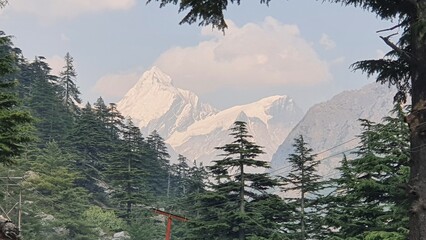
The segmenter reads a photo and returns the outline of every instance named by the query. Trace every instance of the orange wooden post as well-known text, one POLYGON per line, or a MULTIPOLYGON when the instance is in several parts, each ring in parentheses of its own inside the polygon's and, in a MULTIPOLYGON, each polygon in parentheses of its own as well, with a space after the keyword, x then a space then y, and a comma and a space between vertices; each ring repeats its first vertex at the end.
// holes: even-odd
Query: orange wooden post
POLYGON ((174 219, 184 222, 187 222, 189 219, 186 218, 181 216, 176 215, 163 211, 157 209, 153 209, 154 212, 158 214, 163 215, 167 217, 167 222, 166 235, 165 240, 170 240, 171 236, 171 230, 173 218, 174 219))
POLYGON ((172 219, 170 216, 169 216, 167 220, 166 236, 165 240, 170 240, 171 236, 172 219))

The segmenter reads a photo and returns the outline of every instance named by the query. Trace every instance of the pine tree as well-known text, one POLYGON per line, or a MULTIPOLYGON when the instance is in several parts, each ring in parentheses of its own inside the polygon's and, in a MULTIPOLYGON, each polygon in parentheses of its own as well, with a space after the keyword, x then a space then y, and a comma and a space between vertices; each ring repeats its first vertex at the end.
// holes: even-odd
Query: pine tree
POLYGON ((265 173, 248 173, 246 168, 254 168, 261 171, 268 167, 268 163, 257 159, 259 155, 263 153, 262 148, 250 140, 251 136, 248 132, 247 127, 245 122, 237 121, 231 129, 230 135, 234 137, 234 141, 230 143, 218 148, 224 152, 222 155, 223 159, 215 160, 213 165, 209 169, 215 181, 211 184, 210 189, 204 192, 197 197, 198 202, 196 206, 199 216, 190 227, 192 231, 189 239, 269 239, 274 235, 283 236, 278 220, 283 219, 286 214, 284 202, 278 197, 267 192, 277 185, 278 182, 265 173))
POLYGON ((114 103, 110 103, 108 108, 107 115, 107 119, 106 125, 112 137, 119 137, 120 132, 123 127, 124 117, 117 109, 117 105, 114 103))
POLYGON ((190 194, 196 194, 201 192, 205 190, 208 174, 205 167, 200 163, 198 166, 196 161, 195 159, 192 166, 189 170, 188 177, 188 181, 187 193, 190 194))
POLYGON ((171 172, 170 182, 170 187, 175 198, 181 198, 186 197, 187 193, 188 193, 188 189, 190 182, 189 183, 190 171, 191 170, 187 162, 187 158, 182 155, 178 155, 177 163, 172 165, 170 170, 171 172))
POLYGON ((67 52, 64 58, 65 62, 65 65, 62 72, 60 72, 60 79, 59 84, 61 87, 61 97, 64 104, 71 112, 77 112, 79 108, 78 108, 77 104, 81 104, 80 92, 75 82, 77 75, 76 71, 74 67, 74 60, 72 56, 67 52))
POLYGON ((155 130, 147 137, 146 144, 146 169, 148 170, 149 174, 147 178, 147 183, 151 188, 152 192, 157 196, 165 196, 167 199, 169 196, 169 192, 168 181, 170 176, 169 155, 163 138, 155 130))
POLYGON ((44 60, 44 57, 37 57, 28 67, 30 74, 29 73, 31 91, 29 95, 28 104, 33 114, 37 119, 36 126, 41 146, 50 141, 62 142, 67 132, 71 127, 72 123, 72 118, 68 111, 62 104, 59 95, 57 77, 50 74, 51 69, 44 60))
POLYGON ((136 204, 143 205, 148 205, 151 197, 148 193, 146 185, 146 170, 143 163, 144 159, 144 147, 145 143, 139 128, 134 126, 133 122, 129 119, 123 132, 123 137, 120 146, 116 147, 108 166, 106 173, 113 188, 111 196, 113 201, 120 211, 120 215, 126 219, 129 224, 130 222, 133 212, 133 208, 136 204))
POLYGON ((120 137, 121 132, 124 126, 124 118, 119 111, 118 111, 115 103, 111 103, 107 107, 102 98, 100 96, 94 104, 94 111, 95 111, 98 118, 108 130, 110 132, 111 138, 115 139, 119 139, 120 137))
POLYGON ((405 120, 408 110, 402 108, 401 104, 395 104, 390 116, 384 118, 382 123, 379 127, 379 131, 381 132, 382 146, 378 153, 385 156, 388 173, 388 176, 383 183, 387 186, 388 201, 391 206, 390 214, 387 218, 392 220, 387 223, 393 231, 405 234, 408 230, 409 222, 408 224, 409 217, 410 201, 408 197, 407 189, 410 171, 410 134, 408 126, 405 120))
POLYGON ((87 177, 79 180, 79 184, 87 189, 94 194, 96 199, 104 203, 105 194, 104 190, 99 186, 98 182, 104 179, 103 173, 106 169, 112 153, 115 149, 114 145, 115 141, 112 140, 108 131, 96 115, 90 104, 86 104, 69 133, 66 140, 66 148, 79 156, 75 163, 76 167, 87 177))
POLYGON ((320 162, 315 160, 316 155, 312 154, 312 150, 305 141, 301 134, 295 141, 293 145, 294 149, 294 153, 290 154, 288 160, 291 164, 291 169, 288 175, 283 178, 283 190, 296 192, 300 196, 294 199, 291 199, 296 211, 296 217, 293 221, 295 224, 296 233, 294 233, 298 239, 310 239, 321 233, 321 224, 319 210, 320 205, 318 200, 319 192, 322 188, 321 176, 317 172, 317 167, 320 162))
POLYGON ((354 212, 357 212, 362 205, 353 195, 354 188, 356 179, 346 155, 344 155, 340 165, 337 169, 341 172, 338 178, 330 180, 331 184, 331 188, 334 188, 333 193, 331 195, 324 197, 323 201, 326 202, 327 208, 324 224, 329 230, 325 239, 337 240, 354 239, 362 232, 357 225, 357 220, 354 216, 354 212))
POLYGON ((29 113, 21 108, 21 104, 18 98, 18 92, 16 86, 16 82, 9 78, 12 73, 16 70, 16 65, 17 49, 13 48, 13 46, 9 36, 0 31, 0 163, 9 164, 13 162, 13 158, 17 156, 23 152, 25 144, 30 142, 32 140, 30 132, 31 124, 33 120, 29 113))
POLYGON ((382 123, 376 123, 363 119, 361 123, 364 129, 360 136, 361 141, 354 159, 350 161, 344 160, 340 169, 342 176, 334 180, 337 191, 333 197, 328 199, 330 204, 327 218, 332 228, 339 230, 331 233, 331 235, 343 239, 351 238, 356 239, 388 239, 384 236, 393 236, 397 239, 405 239, 408 228, 408 217, 409 203, 405 191, 409 174, 409 136, 408 128, 404 120, 405 113, 398 104, 391 113, 395 115, 384 118, 382 123))
POLYGON ((28 213, 26 226, 24 229, 24 236, 30 239, 93 239, 94 235, 92 227, 86 223, 82 217, 83 213, 89 204, 89 195, 87 191, 76 185, 77 179, 81 177, 76 171, 71 170, 72 166, 71 163, 75 160, 76 156, 63 152, 55 142, 52 142, 47 144, 45 149, 40 150, 36 158, 31 160, 29 164, 31 170, 23 183, 24 189, 28 189, 25 195, 28 202, 25 208, 28 213), (63 234, 55 232, 59 228, 64 228, 63 234))

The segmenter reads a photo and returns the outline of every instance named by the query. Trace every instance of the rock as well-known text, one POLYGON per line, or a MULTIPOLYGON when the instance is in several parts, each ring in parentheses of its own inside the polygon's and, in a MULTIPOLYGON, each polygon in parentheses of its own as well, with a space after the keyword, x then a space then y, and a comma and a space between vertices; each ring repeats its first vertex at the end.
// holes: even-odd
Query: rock
POLYGON ((124 231, 120 231, 122 232, 118 232, 114 234, 112 240, 121 240, 130 239, 130 237, 128 233, 124 231))
POLYGON ((6 218, 4 218, 1 214, 0 217, 0 240, 17 240, 21 239, 18 227, 16 225, 6 218))

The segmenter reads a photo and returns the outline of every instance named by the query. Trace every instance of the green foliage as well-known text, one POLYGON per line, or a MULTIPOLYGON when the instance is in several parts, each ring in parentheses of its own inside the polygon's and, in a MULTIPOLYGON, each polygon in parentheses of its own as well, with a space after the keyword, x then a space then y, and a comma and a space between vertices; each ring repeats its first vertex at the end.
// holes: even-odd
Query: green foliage
POLYGON ((237 121, 230 130, 230 135, 234 137, 234 141, 217 149, 223 150, 222 159, 214 161, 214 165, 208 168, 215 181, 209 186, 210 190, 204 191, 196 195, 193 213, 196 212, 195 220, 187 224, 190 230, 187 236, 188 239, 244 239, 248 237, 260 239, 264 238, 269 239, 275 235, 283 236, 283 233, 278 230, 282 220, 286 218, 288 214, 286 204, 277 196, 267 192, 278 184, 276 180, 263 173, 246 173, 248 167, 257 168, 257 170, 267 168, 268 164, 264 161, 257 159, 258 155, 263 153, 260 147, 250 140, 251 136, 248 132, 245 122, 237 121))
POLYGON ((151 187, 151 191, 154 195, 158 197, 163 196, 169 197, 170 193, 169 194, 170 189, 168 186, 169 172, 170 168, 169 163, 169 159, 170 155, 168 154, 166 145, 163 138, 155 130, 147 137, 146 144, 147 144, 145 165, 148 172, 150 173, 147 177, 147 184, 151 187))
POLYGON ((289 230, 293 236, 297 236, 301 239, 319 238, 322 231, 321 202, 319 199, 319 191, 323 188, 323 184, 321 181, 321 177, 317 172, 317 167, 320 162, 315 160, 316 155, 312 154, 312 150, 305 141, 301 134, 295 141, 293 145, 295 152, 289 155, 288 160, 292 167, 288 175, 283 178, 283 190, 287 192, 290 191, 295 191, 299 196, 293 199, 289 198, 290 204, 294 206, 295 211, 292 219, 288 221, 290 223, 289 230))
MULTIPOLYGON (((13 47, 9 37, 0 32, 0 162, 9 164, 16 159, 14 174, 25 175, 25 180, 20 184, 24 191, 25 201, 23 207, 25 214, 22 231, 26 239, 96 239, 100 233, 100 229, 110 235, 119 230, 127 230, 136 239, 140 239, 141 234, 148 239, 161 239, 164 235, 164 224, 142 209, 147 206, 163 207, 166 202, 177 202, 179 208, 192 207, 196 194, 204 191, 206 175, 203 166, 189 166, 183 156, 174 168, 169 167, 169 156, 163 139, 155 131, 145 140, 139 130, 130 120, 126 123, 114 104, 106 105, 100 97, 93 107, 89 103, 81 110, 76 108, 79 93, 74 81, 76 76, 72 57, 67 53, 65 67, 60 77, 50 74, 51 69, 43 57, 37 57, 31 63, 24 59, 19 49, 13 47), (36 117, 35 127, 31 128, 32 119, 29 112, 36 117), (114 210, 102 211, 97 205, 114 210), (39 138, 31 138, 31 132, 35 132, 39 138), (23 107, 18 100, 18 96, 23 100, 23 107), (23 111, 24 107, 30 111, 23 111)), ((1 168, 0 176, 6 176, 8 169, 1 168)), ((3 206, 11 207, 9 203, 2 203, 3 206)), ((0 192, 2 199, 7 196, 0 192)))
POLYGON ((405 240, 406 238, 407 237, 403 234, 392 232, 386 232, 380 231, 378 232, 371 232, 366 235, 364 239, 367 240, 405 240))
POLYGON ((59 82, 60 90, 59 94, 65 106, 72 112, 78 112, 79 109, 78 104, 81 104, 80 93, 76 84, 75 85, 75 81, 77 74, 73 64, 74 60, 72 56, 67 52, 64 59, 65 61, 65 65, 62 72, 60 73, 59 82))
POLYGON ((144 211, 132 212, 132 218, 131 223, 128 227, 127 230, 132 239, 149 240, 160 240, 164 239, 166 228, 165 230, 165 226, 163 217, 154 216, 151 212, 144 211))
MULTIPOLYGON (((412 151, 410 167, 411 171, 410 182, 412 191, 411 200, 414 211, 410 216, 411 227, 414 231, 410 233, 410 239, 426 238, 426 221, 423 217, 426 213, 426 208, 417 208, 426 202, 424 183, 426 182, 426 153, 425 148, 426 140, 424 136, 426 120, 425 114, 426 108, 426 73, 425 69, 426 63, 426 17, 426 2, 422 0, 328 0, 328 1, 362 8, 374 14, 377 18, 395 23, 395 26, 377 32, 384 35, 379 36, 391 50, 381 59, 366 60, 357 62, 352 65, 353 69, 363 71, 369 76, 376 76, 376 81, 385 84, 394 85, 399 90, 394 97, 395 102, 403 102, 407 101, 407 95, 411 95, 413 110, 407 120, 410 125, 411 134, 410 139, 412 151), (396 43, 390 39, 395 36, 399 37, 396 43)), ((207 0, 203 1, 187 0, 156 0, 162 7, 168 4, 179 4, 179 11, 187 13, 181 22, 190 24, 199 21, 201 26, 210 24, 222 30, 226 28, 224 13, 227 9, 229 3, 240 3, 240 0, 207 0)), ((260 0, 261 3, 269 3, 269 0, 260 0)))
MULTIPOLYGON (((199 25, 202 26, 210 25, 211 24, 216 27, 223 30, 227 27, 224 16, 223 11, 227 10, 228 0, 224 0, 216 1, 212 0, 208 1, 189 1, 185 0, 181 1, 175 0, 155 0, 153 1, 160 2, 160 7, 163 7, 171 3, 175 5, 179 3, 179 12, 187 12, 186 16, 181 20, 180 24, 186 23, 191 24, 200 21, 199 25)), ((241 0, 229 0, 230 3, 235 3, 239 4, 241 0)), ((268 4, 271 0, 260 0, 260 2, 268 4)), ((147 3, 151 2, 152 0, 147 0, 147 3)))
POLYGON ((316 168, 320 162, 315 160, 316 155, 312 154, 312 150, 305 141, 302 135, 295 139, 295 143, 293 145, 294 149, 294 153, 290 154, 288 160, 291 164, 292 168, 289 174, 284 179, 285 186, 284 190, 288 191, 293 190, 299 190, 303 193, 312 194, 316 194, 321 188, 321 184, 319 181, 322 177, 316 173, 316 168))
POLYGON ((62 152, 56 143, 52 142, 35 157, 30 162, 30 169, 32 170, 27 172, 27 176, 23 186, 27 190, 25 194, 32 201, 25 207, 28 212, 27 218, 29 222, 24 229, 24 235, 31 236, 35 239, 44 239, 51 235, 58 237, 63 235, 63 239, 89 239, 95 235, 91 227, 82 217, 83 212, 86 210, 90 199, 88 192, 75 184, 79 177, 77 172, 70 170, 69 165, 72 160, 75 156, 62 152), (58 233, 58 229, 63 229, 62 233, 58 233))
POLYGON ((173 164, 170 168, 171 173, 170 180, 171 195, 178 198, 181 197, 185 197, 187 194, 191 183, 191 179, 189 177, 191 169, 190 168, 185 157, 179 154, 178 159, 178 163, 177 164, 173 164))
POLYGON ((110 137, 114 139, 118 139, 124 126, 124 118, 121 114, 116 108, 116 104, 112 103, 109 104, 109 106, 106 106, 101 96, 94 104, 94 110, 97 117, 99 121, 101 121, 110 134, 110 137))
POLYGON ((59 98, 57 77, 50 74, 51 69, 45 61, 43 57, 38 57, 32 63, 21 66, 22 71, 26 72, 27 83, 25 83, 29 89, 30 94, 26 95, 26 103, 30 108, 32 113, 37 119, 36 126, 38 135, 40 142, 40 147, 43 147, 47 142, 54 141, 63 142, 67 132, 70 128, 72 124, 72 118, 70 114, 59 98))
POLYGON ((31 124, 33 120, 29 113, 29 112, 22 110, 20 101, 18 99, 18 94, 16 86, 17 82, 10 79, 10 75, 17 69, 17 53, 20 50, 12 48, 12 43, 9 36, 0 31, 0 163, 6 164, 10 164, 13 162, 13 158, 20 155, 24 150, 26 144, 33 140, 31 136, 31 124))
POLYGON ((85 221, 98 228, 101 229, 107 233, 111 233, 123 230, 125 225, 123 221, 119 218, 118 218, 113 210, 105 210, 97 206, 92 206, 83 212, 83 217, 85 221))
POLYGON ((148 192, 146 185, 146 172, 144 162, 145 143, 139 128, 135 126, 131 120, 129 120, 126 125, 122 133, 123 137, 119 146, 116 147, 114 152, 108 165, 106 173, 113 189, 111 195, 114 204, 120 211, 120 215, 129 220, 131 215, 133 206, 137 204, 142 205, 147 205, 151 196, 148 192))
MULTIPOLYGON (((186 216, 192 220, 187 223, 174 223, 173 239, 294 239, 300 236, 302 221, 305 226, 306 236, 316 239, 391 239, 396 240, 403 239, 407 236, 409 203, 405 190, 410 172, 408 165, 409 159, 408 129, 403 120, 406 114, 398 105, 394 110, 395 115, 385 118, 383 123, 374 123, 363 119, 364 132, 360 135, 361 143, 354 160, 342 159, 341 175, 334 183, 335 192, 329 198, 318 198, 318 192, 322 187, 315 169, 318 163, 313 160, 315 156, 302 137, 296 139, 295 153, 289 156, 293 169, 285 179, 285 189, 300 191, 304 197, 284 200, 270 192, 279 182, 264 173, 247 173, 247 167, 264 170, 269 164, 257 158, 263 153, 262 148, 253 142, 244 122, 236 122, 230 130, 234 141, 219 148, 223 153, 208 170, 195 162, 191 167, 184 156, 179 156, 177 164, 169 165, 169 156, 163 139, 155 130, 145 139, 130 119, 126 123, 114 104, 106 105, 100 97, 93 107, 89 104, 79 112, 71 110, 64 99, 74 98, 73 103, 77 103, 78 94, 65 93, 66 80, 73 80, 76 76, 70 56, 61 81, 50 73, 50 68, 42 56, 29 63, 21 57, 19 49, 13 48, 9 36, 0 35, 0 163, 10 163, 16 159, 15 174, 27 176, 21 185, 25 194, 23 234, 27 239, 98 239, 99 229, 109 234, 124 229, 135 239, 164 239, 164 222, 144 208, 148 206, 165 207, 167 211, 186 216), (17 96, 22 98, 25 105, 37 118, 36 126, 40 144, 27 145, 31 140, 31 116, 24 110, 17 96), (325 234, 324 227, 333 229, 325 234)), ((397 73, 387 73, 379 78, 397 81, 405 63, 401 62, 396 65, 388 64, 389 70, 399 67, 397 73)), ((387 11, 390 17, 394 7, 377 11, 387 11)), ((8 169, 1 168, 0 175, 4 177, 8 169)), ((198 2, 201 8, 210 1, 198 2)), ((410 86, 402 84, 400 90, 410 86)))
POLYGON ((387 239, 383 236, 388 236, 392 239, 406 238, 408 223, 409 200, 405 191, 409 176, 409 134, 408 127, 404 121, 404 112, 400 105, 395 105, 392 116, 386 117, 382 123, 376 123, 366 120, 360 120, 364 130, 360 137, 361 141, 354 160, 348 161, 345 157, 340 168, 341 177, 334 180, 336 188, 335 195, 327 199, 329 203, 329 209, 327 219, 328 225, 340 231, 330 232, 330 236, 335 236, 343 239, 351 237, 355 239, 363 239, 367 236, 371 239, 387 239))

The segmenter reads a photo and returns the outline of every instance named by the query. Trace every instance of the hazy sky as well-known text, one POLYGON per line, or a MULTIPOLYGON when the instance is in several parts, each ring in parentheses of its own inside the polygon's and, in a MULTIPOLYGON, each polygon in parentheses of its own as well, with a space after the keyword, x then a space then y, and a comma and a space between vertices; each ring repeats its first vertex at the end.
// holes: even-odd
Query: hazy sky
POLYGON ((357 8, 310 0, 272 0, 269 7, 254 0, 242 1, 241 6, 233 5, 225 12, 229 27, 225 34, 209 27, 200 27, 196 25, 178 25, 179 20, 185 15, 177 13, 177 7, 172 5, 160 9, 155 1, 146 6, 145 1, 129 0, 9 0, 10 4, 0 12, 0 29, 13 36, 15 45, 21 48, 29 61, 36 56, 45 56, 54 71, 58 73, 63 65, 63 57, 68 51, 74 58, 78 75, 77 82, 84 100, 94 102, 100 95, 108 102, 117 102, 138 79, 142 73, 155 65, 172 77, 175 86, 194 91, 204 100, 219 108, 252 102, 271 95, 290 95, 305 111, 311 105, 328 99, 335 94, 345 90, 358 88, 374 80, 358 72, 353 72, 348 66, 357 60, 376 58, 388 50, 375 31, 390 27, 392 23, 379 21, 373 14, 357 8))

